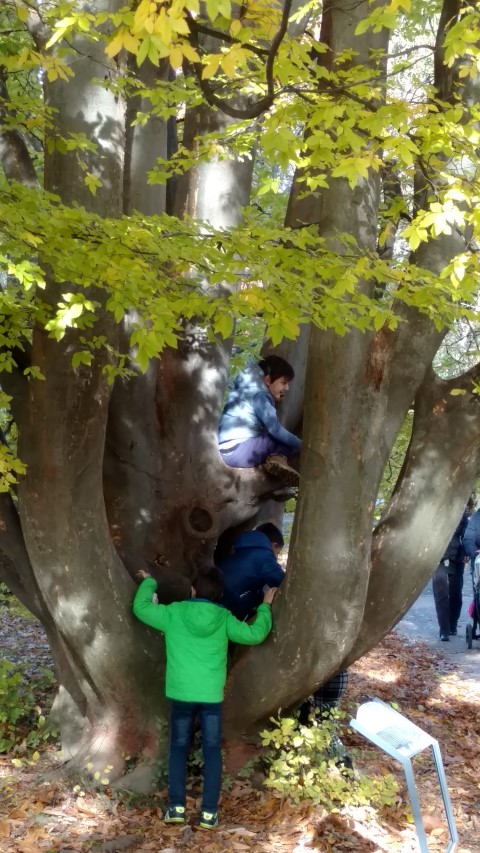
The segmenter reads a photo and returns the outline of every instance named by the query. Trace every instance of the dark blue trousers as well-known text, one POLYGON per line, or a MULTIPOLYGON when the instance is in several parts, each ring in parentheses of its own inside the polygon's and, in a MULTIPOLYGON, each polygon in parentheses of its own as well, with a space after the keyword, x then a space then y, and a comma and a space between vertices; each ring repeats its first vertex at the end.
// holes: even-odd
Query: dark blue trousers
POLYGON ((433 576, 432 587, 440 633, 448 635, 450 631, 456 630, 462 607, 462 595, 464 571, 464 563, 451 561, 447 567, 442 559, 433 576))
POLYGON ((191 744, 194 722, 198 713, 200 719, 204 768, 204 779, 202 803, 202 811, 217 812, 220 793, 222 774, 222 757, 221 746, 222 724, 222 703, 194 703, 172 700, 171 716, 169 763, 169 804, 173 806, 184 806, 186 798, 186 768, 188 754, 191 744))

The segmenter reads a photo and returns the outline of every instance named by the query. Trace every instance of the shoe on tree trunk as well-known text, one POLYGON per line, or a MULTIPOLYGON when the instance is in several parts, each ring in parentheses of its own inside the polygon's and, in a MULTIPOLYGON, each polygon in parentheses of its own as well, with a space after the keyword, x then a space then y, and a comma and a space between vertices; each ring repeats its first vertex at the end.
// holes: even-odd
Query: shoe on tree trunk
POLYGON ((272 455, 266 458, 263 468, 268 475, 280 479, 283 486, 294 486, 299 484, 299 473, 288 464, 286 457, 279 455, 272 455))
POLYGON ((273 492, 271 496, 271 500, 278 502, 285 502, 288 500, 298 497, 298 489, 294 487, 285 486, 278 489, 273 492))

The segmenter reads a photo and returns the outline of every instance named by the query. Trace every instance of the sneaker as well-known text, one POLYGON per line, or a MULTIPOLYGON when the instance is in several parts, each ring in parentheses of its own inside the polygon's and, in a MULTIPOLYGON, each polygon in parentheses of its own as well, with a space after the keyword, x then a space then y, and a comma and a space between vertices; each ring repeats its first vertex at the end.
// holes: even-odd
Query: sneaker
POLYGON ((202 811, 200 815, 199 827, 205 829, 213 829, 217 827, 219 822, 218 819, 218 812, 214 812, 202 811))
POLYGON ((169 824, 178 824, 185 823, 185 806, 168 806, 168 807, 164 814, 164 823, 169 824))
POLYGON ((288 464, 286 457, 279 455, 272 455, 266 458, 264 465, 264 469, 267 474, 281 480, 284 486, 296 486, 299 482, 299 475, 297 471, 290 466, 288 464))
POLYGON ((450 641, 449 640, 449 635, 445 633, 440 633, 440 640, 444 642, 450 641))
POLYGON ((457 628, 455 627, 453 628, 451 628, 449 632, 450 636, 457 636, 457 628))

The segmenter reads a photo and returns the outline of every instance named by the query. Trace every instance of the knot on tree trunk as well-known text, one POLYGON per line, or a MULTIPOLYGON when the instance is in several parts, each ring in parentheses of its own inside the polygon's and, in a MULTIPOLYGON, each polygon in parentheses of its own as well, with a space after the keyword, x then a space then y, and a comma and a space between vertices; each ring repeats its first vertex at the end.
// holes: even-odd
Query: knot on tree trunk
POLYGON ((218 537, 218 521, 212 510, 206 506, 197 504, 193 506, 185 507, 182 512, 182 519, 185 532, 190 536, 197 539, 210 539, 218 537))

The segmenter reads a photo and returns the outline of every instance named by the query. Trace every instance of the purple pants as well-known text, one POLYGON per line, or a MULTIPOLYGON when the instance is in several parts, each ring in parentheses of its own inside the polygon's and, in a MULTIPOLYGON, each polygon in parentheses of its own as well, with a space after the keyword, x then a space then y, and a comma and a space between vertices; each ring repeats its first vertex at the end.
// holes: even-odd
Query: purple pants
POLYGON ((220 450, 222 458, 226 465, 233 468, 252 468, 261 465, 269 455, 281 455, 288 458, 294 454, 291 448, 284 444, 277 441, 269 435, 259 435, 248 439, 234 447, 227 450, 220 450))

